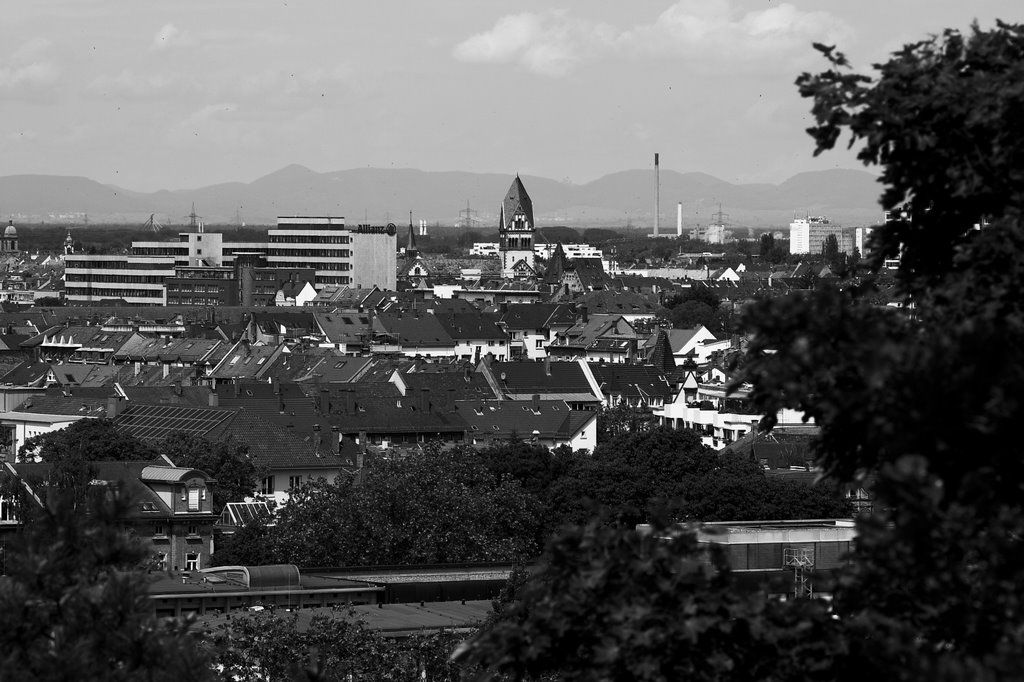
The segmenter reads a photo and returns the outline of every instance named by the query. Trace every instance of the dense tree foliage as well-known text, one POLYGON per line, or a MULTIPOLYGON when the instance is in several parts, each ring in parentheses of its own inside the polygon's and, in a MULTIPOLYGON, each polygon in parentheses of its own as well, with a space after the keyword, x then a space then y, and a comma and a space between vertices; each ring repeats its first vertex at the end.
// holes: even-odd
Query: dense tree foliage
POLYGON ((697 432, 660 427, 644 431, 624 432, 599 445, 591 457, 581 459, 550 487, 546 516, 554 525, 585 523, 596 515, 602 515, 614 523, 627 527, 647 521, 654 515, 666 514, 676 519, 705 521, 810 518, 820 518, 850 515, 850 509, 832 485, 808 486, 766 477, 762 468, 747 458, 723 456, 703 445, 697 432))
POLYGON ((821 679, 818 674, 838 652, 833 648, 835 627, 826 611, 808 607, 806 602, 779 603, 736 589, 718 554, 701 550, 692 531, 647 534, 591 523, 567 529, 549 545, 543 570, 522 588, 520 601, 458 652, 455 660, 483 669, 482 679, 502 679, 502 675, 531 680, 546 675, 565 680, 694 680, 821 679))
POLYGON ((23 532, 10 541, 4 556, 7 577, 0 582, 0 678, 15 680, 201 680, 213 678, 208 660, 199 652, 186 625, 156 618, 149 600, 147 574, 140 569, 148 557, 148 547, 122 531, 133 509, 132 501, 119 497, 116 489, 93 487, 83 501, 51 486, 44 507, 30 502, 22 509, 33 510, 23 532))
POLYGON ((207 643, 222 680, 349 680, 436 680, 440 682, 460 680, 462 667, 451 662, 449 656, 461 637, 450 633, 439 633, 396 640, 368 628, 351 614, 337 608, 333 613, 314 615, 308 623, 300 626, 298 614, 276 614, 270 611, 236 618, 218 624, 208 632, 207 643))
POLYGON ((225 557, 269 557, 274 563, 294 563, 305 566, 506 561, 537 555, 540 521, 538 502, 511 476, 496 477, 470 448, 445 450, 432 446, 421 452, 399 459, 379 459, 366 467, 358 481, 347 475, 335 481, 311 481, 292 491, 290 501, 279 510, 273 528, 248 530, 244 535, 244 547, 226 539, 225 554, 216 560, 225 564, 225 557))
POLYGON ((101 419, 81 419, 63 429, 46 433, 27 439, 19 452, 19 459, 24 461, 36 457, 44 462, 55 463, 64 460, 78 459, 85 462, 147 460, 157 456, 156 450, 132 436, 119 431, 111 420, 101 419))
POLYGON ((844 55, 820 45, 832 69, 797 80, 803 95, 813 98, 818 151, 829 149, 848 130, 865 163, 882 165, 883 208, 909 205, 909 217, 876 229, 871 263, 877 270, 883 257, 902 256, 896 282, 902 303, 914 303, 913 313, 873 305, 871 284, 839 289, 824 284, 813 292, 768 300, 750 308, 745 321, 752 338, 740 377, 753 385, 752 400, 770 416, 783 406, 805 410, 821 428, 816 460, 832 478, 849 484, 872 478, 876 515, 860 520, 852 566, 837 583, 831 609, 821 601, 755 602, 736 598, 734 589, 679 589, 679 567, 698 558, 692 545, 643 547, 640 538, 608 529, 564 535, 548 549, 547 581, 538 581, 505 621, 465 650, 466 659, 518 675, 563 669, 556 655, 571 657, 569 674, 592 678, 977 680, 1018 679, 1024 664, 1024 459, 1016 429, 1024 420, 1024 140, 1019 116, 1024 110, 1024 26, 999 24, 993 30, 949 31, 901 49, 869 76, 849 72, 844 55), (688 592, 708 597, 709 604, 677 601, 688 592), (670 569, 658 570, 659 551, 669 552, 670 569))

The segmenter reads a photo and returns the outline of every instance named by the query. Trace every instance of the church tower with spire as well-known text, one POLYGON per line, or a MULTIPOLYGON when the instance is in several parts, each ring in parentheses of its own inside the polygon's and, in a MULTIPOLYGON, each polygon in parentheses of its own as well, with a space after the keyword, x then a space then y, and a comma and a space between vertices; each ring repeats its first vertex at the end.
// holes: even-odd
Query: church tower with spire
POLYGON ((501 205, 499 215, 499 250, 502 278, 511 279, 531 277, 535 275, 535 263, 534 240, 535 226, 532 202, 517 173, 501 205))

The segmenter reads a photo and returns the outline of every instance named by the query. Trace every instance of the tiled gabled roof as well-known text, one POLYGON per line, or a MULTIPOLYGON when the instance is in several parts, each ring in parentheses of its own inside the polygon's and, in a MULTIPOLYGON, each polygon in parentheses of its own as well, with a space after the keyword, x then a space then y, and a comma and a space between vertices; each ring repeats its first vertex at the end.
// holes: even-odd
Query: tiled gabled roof
POLYGON ((542 394, 561 393, 592 393, 591 386, 578 362, 493 362, 490 366, 498 385, 507 393, 527 394, 532 393, 542 394))
POLYGON ((480 313, 454 313, 435 315, 438 321, 453 340, 495 340, 503 342, 508 340, 508 336, 497 324, 498 317, 492 314, 480 313))
POLYGON ((506 400, 500 401, 486 400, 463 400, 456 403, 458 414, 469 424, 470 435, 479 438, 517 438, 528 439, 533 435, 545 439, 567 439, 573 437, 591 420, 596 418, 597 412, 572 411, 565 402, 558 401, 506 400))
POLYGON ((383 333, 395 339, 404 347, 452 347, 456 344, 445 328, 440 323, 434 315, 427 313, 406 313, 382 312, 375 317, 374 323, 377 327, 376 331, 383 333))

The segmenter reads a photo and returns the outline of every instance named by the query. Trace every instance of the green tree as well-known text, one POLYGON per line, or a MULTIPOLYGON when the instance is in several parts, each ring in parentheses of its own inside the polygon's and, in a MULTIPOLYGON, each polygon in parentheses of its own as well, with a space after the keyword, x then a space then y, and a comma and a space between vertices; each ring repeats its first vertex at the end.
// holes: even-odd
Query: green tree
POLYGON ((771 254, 775 247, 774 233, 769 232, 762 235, 760 239, 759 252, 762 257, 766 257, 771 254))
POLYGON ((150 551, 143 543, 123 532, 135 506, 115 489, 93 486, 83 502, 66 491, 50 487, 43 506, 35 505, 22 533, 10 542, 5 557, 7 576, 0 583, 0 678, 30 681, 71 680, 204 680, 212 678, 209 661, 198 649, 187 623, 156 619, 149 599, 147 574, 141 569, 150 551))
POLYGON ((837 237, 833 233, 826 236, 822 246, 822 259, 827 265, 834 269, 841 268, 844 264, 844 258, 840 251, 837 237))
POLYGON ((986 32, 975 26, 966 36, 955 30, 906 46, 878 67, 876 78, 850 72, 845 57, 830 47, 817 46, 832 65, 827 72, 799 77, 801 93, 813 99, 818 152, 831 148, 846 130, 864 162, 881 165, 884 209, 910 204, 911 220, 890 222, 876 230, 872 258, 876 270, 882 257, 901 255, 896 278, 900 302, 916 304, 913 317, 870 305, 871 287, 825 288, 808 295, 767 301, 750 310, 749 327, 754 333, 742 378, 755 386, 751 397, 768 415, 781 405, 803 407, 822 429, 817 449, 819 463, 837 480, 854 483, 872 475, 879 514, 861 522, 852 572, 842 580, 835 599, 852 652, 867 656, 857 672, 895 679, 919 679, 940 674, 947 680, 1012 675, 1022 666, 1024 606, 1024 509, 1022 453, 1016 431, 1024 416, 1024 258, 1024 184, 1024 135, 1017 123, 1024 106, 1024 27, 1001 23, 986 32))
POLYGON ((219 623, 212 632, 208 645, 224 682, 242 679, 277 680, 419 680, 423 674, 427 680, 453 681, 460 679, 461 667, 450 662, 449 657, 461 637, 448 633, 394 639, 370 629, 352 614, 339 608, 330 613, 314 615, 306 625, 300 625, 298 614, 278 615, 267 611, 219 623))
POLYGON ((549 544, 541 571, 522 588, 522 597, 495 622, 457 650, 455 661, 483 669, 479 679, 534 679, 543 676, 567 680, 699 680, 818 679, 842 648, 835 646, 836 626, 825 611, 803 602, 779 603, 736 589, 719 553, 701 548, 693 531, 667 531, 663 527, 651 533, 614 529, 595 522, 567 529, 549 544))
POLYGON ((477 453, 469 447, 444 450, 432 445, 423 452, 398 459, 381 459, 366 468, 358 485, 348 476, 331 483, 323 480, 304 483, 277 513, 276 524, 268 534, 274 561, 309 566, 371 564, 438 563, 474 561, 504 561, 536 556, 538 532, 541 522, 538 503, 512 476, 496 477, 479 460, 477 453))
POLYGON ((564 523, 584 523, 599 510, 617 523, 628 527, 647 520, 651 509, 667 506, 677 510, 688 480, 713 470, 718 464, 717 455, 709 448, 701 444, 700 437, 693 431, 660 427, 643 431, 622 432, 596 447, 591 457, 583 459, 553 486, 547 516, 558 525, 564 523))
POLYGON ((624 402, 621 402, 612 407, 602 407, 598 414, 598 423, 597 440, 599 444, 621 434, 642 431, 652 427, 654 423, 654 418, 650 411, 631 406, 624 402))
POLYGON ((101 419, 81 419, 62 429, 42 434, 28 439, 19 451, 19 461, 25 461, 36 456, 43 462, 53 463, 63 460, 78 459, 86 462, 105 461, 141 461, 155 458, 158 454, 155 449, 130 435, 119 431, 111 420, 101 419))
POLYGON ((872 283, 840 289, 825 284, 810 293, 765 300, 749 308, 744 322, 752 337, 741 373, 756 406, 770 416, 783 406, 804 410, 821 427, 815 455, 829 477, 847 484, 873 478, 877 515, 860 520, 852 567, 835 585, 834 614, 817 601, 774 602, 757 612, 735 612, 735 594, 700 588, 710 607, 650 599, 635 586, 670 585, 672 595, 693 593, 669 582, 692 553, 685 547, 671 547, 671 570, 652 573, 651 553, 625 534, 606 529, 607 541, 568 535, 551 549, 552 578, 524 601, 516 619, 478 639, 464 655, 489 667, 519 675, 556 668, 555 650, 581 675, 595 678, 808 679, 978 680, 1016 679, 1024 667, 1024 470, 1024 458, 1017 432, 1024 419, 1024 138, 1019 122, 1024 106, 1024 26, 1000 23, 992 30, 952 31, 906 46, 868 76, 850 72, 845 57, 832 47, 818 46, 832 68, 797 80, 803 95, 813 98, 817 152, 830 149, 847 130, 865 163, 881 165, 886 210, 910 202, 912 218, 879 227, 871 264, 877 270, 883 257, 902 256, 897 278, 899 302, 915 304, 913 315, 872 304, 872 283), (682 644, 659 642, 659 634, 683 629, 682 644), (686 668, 663 671, 677 650, 686 668), (727 660, 728 668, 709 671, 692 667, 727 660), (728 625, 717 638, 700 635, 728 625), (730 649, 745 632, 754 638, 730 649), (695 639, 703 645, 699 650, 685 646, 695 639), (655 650, 636 647, 654 641, 655 650))

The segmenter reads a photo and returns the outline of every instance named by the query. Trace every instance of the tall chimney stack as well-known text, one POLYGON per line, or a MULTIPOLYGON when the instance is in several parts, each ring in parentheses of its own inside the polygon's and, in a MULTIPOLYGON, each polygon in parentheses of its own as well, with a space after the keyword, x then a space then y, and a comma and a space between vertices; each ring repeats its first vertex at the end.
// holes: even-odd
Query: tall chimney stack
POLYGON ((654 163, 656 187, 656 191, 654 217, 654 226, 653 237, 658 239, 659 235, 660 205, 660 179, 659 158, 659 154, 655 152, 654 159, 654 163))
POLYGON ((677 207, 677 219, 676 234, 677 238, 682 238, 683 233, 682 228, 682 202, 678 202, 677 207))

